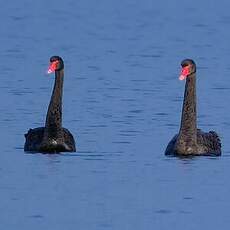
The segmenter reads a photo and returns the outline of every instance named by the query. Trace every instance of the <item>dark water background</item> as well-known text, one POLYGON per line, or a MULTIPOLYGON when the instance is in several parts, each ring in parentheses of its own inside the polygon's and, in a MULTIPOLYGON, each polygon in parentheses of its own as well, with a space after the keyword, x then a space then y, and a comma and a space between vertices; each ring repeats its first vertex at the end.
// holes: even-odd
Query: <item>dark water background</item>
POLYGON ((230 141, 230 129, 229 112, 230 90, 229 85, 230 57, 230 2, 226 0, 221 1, 195 0, 191 1, 109 0, 92 1, 88 0, 13 1, 9 0, 0 5, 0 57, 1 79, 0 90, 1 104, 0 109, 1 141, 0 164, 0 228, 6 230, 25 229, 110 230, 149 230, 153 229, 166 230, 229 229, 230 225, 230 141), (197 62, 198 70, 197 92, 198 96, 198 117, 199 127, 205 130, 214 129, 220 134, 223 144, 223 155, 219 158, 204 157, 189 159, 168 158, 163 154, 167 144, 179 127, 184 84, 178 80, 180 61, 185 58, 192 58, 197 62), (23 150, 24 135, 27 129, 43 125, 54 78, 45 74, 49 59, 53 55, 61 55, 65 61, 64 110, 64 126, 70 129, 76 138, 78 150, 77 154, 46 155, 38 154, 25 154, 23 150))

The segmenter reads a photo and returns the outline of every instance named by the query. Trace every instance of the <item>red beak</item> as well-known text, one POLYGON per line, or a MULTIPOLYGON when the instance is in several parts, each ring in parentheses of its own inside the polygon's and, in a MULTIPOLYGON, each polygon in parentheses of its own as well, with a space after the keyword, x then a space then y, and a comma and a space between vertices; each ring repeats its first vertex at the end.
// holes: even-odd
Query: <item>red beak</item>
POLYGON ((48 68, 47 73, 49 74, 54 72, 57 68, 59 61, 53 61, 55 62, 51 62, 48 68))
POLYGON ((190 67, 188 66, 186 66, 182 68, 179 78, 179 80, 183 80, 186 79, 187 75, 188 76, 190 72, 190 67))

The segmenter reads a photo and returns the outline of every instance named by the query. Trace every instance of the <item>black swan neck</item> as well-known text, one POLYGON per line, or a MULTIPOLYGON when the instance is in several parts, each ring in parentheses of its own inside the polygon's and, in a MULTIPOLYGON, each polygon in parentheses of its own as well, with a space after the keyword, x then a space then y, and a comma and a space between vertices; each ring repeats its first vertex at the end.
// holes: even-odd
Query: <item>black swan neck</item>
POLYGON ((45 139, 50 138, 56 138, 54 139, 62 138, 62 95, 63 89, 64 73, 64 69, 63 69, 59 71, 55 71, 55 81, 53 90, 46 118, 45 128, 44 137, 45 139))
POLYGON ((184 97, 182 113, 180 130, 179 133, 179 139, 183 140, 184 141, 188 144, 197 144, 197 128, 196 107, 196 74, 194 73, 187 77, 185 87, 184 97))

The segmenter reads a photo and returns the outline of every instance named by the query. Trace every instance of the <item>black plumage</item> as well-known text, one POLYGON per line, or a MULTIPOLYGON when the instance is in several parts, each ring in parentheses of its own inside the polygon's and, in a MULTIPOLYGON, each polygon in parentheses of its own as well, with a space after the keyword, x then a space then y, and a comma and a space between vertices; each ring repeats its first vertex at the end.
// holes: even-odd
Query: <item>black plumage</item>
POLYGON ((183 76, 183 80, 186 77, 186 83, 185 87, 183 107, 182 111, 181 124, 180 128, 179 133, 175 135, 169 143, 165 151, 165 155, 190 156, 194 155, 217 156, 221 155, 221 142, 216 132, 212 131, 206 133, 197 128, 196 99, 196 66, 194 61, 190 59, 187 59, 181 62, 182 68, 188 68, 189 72, 187 76, 183 76))
POLYGON ((53 91, 47 113, 45 127, 41 127, 29 130, 27 134, 25 134, 26 142, 25 140, 24 151, 33 152, 53 153, 62 152, 76 152, 75 141, 70 131, 62 127, 62 98, 64 75, 64 63, 62 59, 58 56, 54 56, 50 58, 51 65, 54 65, 55 77, 55 82, 54 86, 53 91))

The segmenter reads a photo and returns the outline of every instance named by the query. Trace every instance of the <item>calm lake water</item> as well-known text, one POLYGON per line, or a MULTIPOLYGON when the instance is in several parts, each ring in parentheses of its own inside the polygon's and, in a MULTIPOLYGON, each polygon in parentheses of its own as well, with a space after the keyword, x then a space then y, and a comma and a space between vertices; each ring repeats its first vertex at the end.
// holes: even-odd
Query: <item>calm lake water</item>
POLYGON ((28 229, 39 230, 43 229, 68 230, 124 230, 213 229, 229 230, 230 225, 230 179, 230 125, 229 114, 230 88, 229 84, 230 70, 230 26, 229 1, 183 1, 119 0, 115 1, 65 0, 36 1, 23 0, 5 2, 0 9, 0 54, 1 82, 0 87, 1 113, 0 194, 0 225, 3 230, 28 229), (164 156, 164 150, 169 141, 179 128, 184 86, 184 82, 179 82, 180 61, 185 58, 194 58, 198 67, 197 93, 198 97, 198 119, 199 127, 205 130, 216 130, 223 141, 223 154, 220 158, 200 157, 189 159, 179 159, 164 156), (23 150, 24 134, 28 129, 43 125, 53 85, 54 76, 45 74, 51 55, 61 55, 65 61, 65 74, 63 120, 64 126, 72 131, 76 139, 78 151, 74 154, 47 155, 37 154, 25 154, 23 150))

